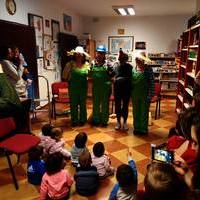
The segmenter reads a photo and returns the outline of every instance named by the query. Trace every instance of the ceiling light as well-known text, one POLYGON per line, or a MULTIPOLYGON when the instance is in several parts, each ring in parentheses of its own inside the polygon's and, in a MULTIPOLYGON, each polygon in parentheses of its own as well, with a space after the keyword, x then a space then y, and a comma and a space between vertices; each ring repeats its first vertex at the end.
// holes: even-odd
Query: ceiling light
POLYGON ((135 15, 134 6, 132 5, 127 5, 123 6, 112 6, 112 7, 117 14, 120 15, 124 16, 131 15, 135 15))
POLYGON ((123 16, 127 15, 127 14, 124 8, 118 8, 119 13, 123 16))
POLYGON ((128 7, 130 8, 127 8, 129 14, 131 15, 135 15, 135 9, 134 11, 133 7, 128 7))

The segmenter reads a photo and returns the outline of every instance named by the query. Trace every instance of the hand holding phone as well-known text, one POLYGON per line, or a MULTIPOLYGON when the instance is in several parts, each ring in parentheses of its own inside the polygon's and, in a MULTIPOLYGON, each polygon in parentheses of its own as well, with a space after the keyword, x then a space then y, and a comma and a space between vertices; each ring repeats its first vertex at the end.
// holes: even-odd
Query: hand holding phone
POLYGON ((151 152, 152 160, 154 160, 162 162, 172 163, 174 159, 174 155, 173 152, 165 150, 159 147, 155 147, 157 146, 153 144, 151 144, 151 152))

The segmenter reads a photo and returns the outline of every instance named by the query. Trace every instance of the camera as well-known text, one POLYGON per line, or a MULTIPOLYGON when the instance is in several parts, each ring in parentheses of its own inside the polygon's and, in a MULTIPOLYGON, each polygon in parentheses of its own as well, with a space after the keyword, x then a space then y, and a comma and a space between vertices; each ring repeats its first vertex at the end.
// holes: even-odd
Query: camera
POLYGON ((174 153, 171 151, 167 151, 167 150, 162 147, 164 146, 156 146, 155 144, 151 144, 151 156, 152 160, 160 161, 161 162, 172 163, 174 159, 174 153))

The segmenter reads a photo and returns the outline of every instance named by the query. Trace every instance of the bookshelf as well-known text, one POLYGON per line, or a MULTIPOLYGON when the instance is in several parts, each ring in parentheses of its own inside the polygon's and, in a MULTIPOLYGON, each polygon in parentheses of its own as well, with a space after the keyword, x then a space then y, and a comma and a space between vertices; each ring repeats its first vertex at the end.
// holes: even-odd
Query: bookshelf
POLYGON ((150 53, 148 55, 151 60, 150 66, 153 68, 154 76, 155 76, 155 80, 161 83, 162 95, 167 96, 176 96, 176 91, 178 80, 178 70, 176 62, 176 58, 174 53, 150 53))
POLYGON ((180 60, 178 78, 177 96, 176 105, 176 110, 178 113, 182 110, 186 109, 192 105, 193 95, 193 89, 195 81, 195 77, 198 72, 200 69, 200 61, 199 63, 200 57, 199 55, 200 53, 199 47, 200 43, 200 24, 192 27, 183 32, 182 37, 182 44, 178 52, 180 52, 180 60))

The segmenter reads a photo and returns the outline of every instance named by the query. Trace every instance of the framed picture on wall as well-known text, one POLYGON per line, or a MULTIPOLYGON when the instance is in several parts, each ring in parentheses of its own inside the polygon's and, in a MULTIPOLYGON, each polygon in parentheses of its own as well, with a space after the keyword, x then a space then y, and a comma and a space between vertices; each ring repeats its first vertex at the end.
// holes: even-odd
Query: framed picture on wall
POLYGON ((140 50, 145 50, 146 48, 146 42, 135 42, 135 49, 140 50))
POLYGON ((51 20, 52 35, 52 39, 54 42, 58 42, 58 35, 60 31, 60 26, 59 21, 53 20, 51 20))
POLYGON ((63 13, 63 18, 64 28, 65 30, 71 32, 72 30, 72 17, 68 15, 64 14, 63 13))
POLYGON ((127 53, 128 53, 133 50, 133 43, 134 37, 132 36, 109 36, 108 39, 108 49, 109 53, 113 54, 117 54, 119 51, 121 47, 123 51, 127 53))
POLYGON ((51 35, 51 24, 49 19, 45 19, 45 21, 44 25, 45 23, 44 28, 44 34, 51 35))
POLYGON ((45 33, 44 38, 44 68, 48 70, 54 70, 55 67, 53 61, 52 62, 53 58, 53 41, 51 35, 46 35, 45 33))
POLYGON ((34 27, 35 31, 36 41, 36 54, 37 58, 39 58, 43 57, 43 44, 44 46, 43 35, 44 31, 43 26, 43 17, 41 16, 29 13, 28 14, 28 21, 29 25, 34 27))
POLYGON ((41 75, 43 74, 44 66, 44 62, 43 58, 38 58, 37 60, 38 74, 41 75))

